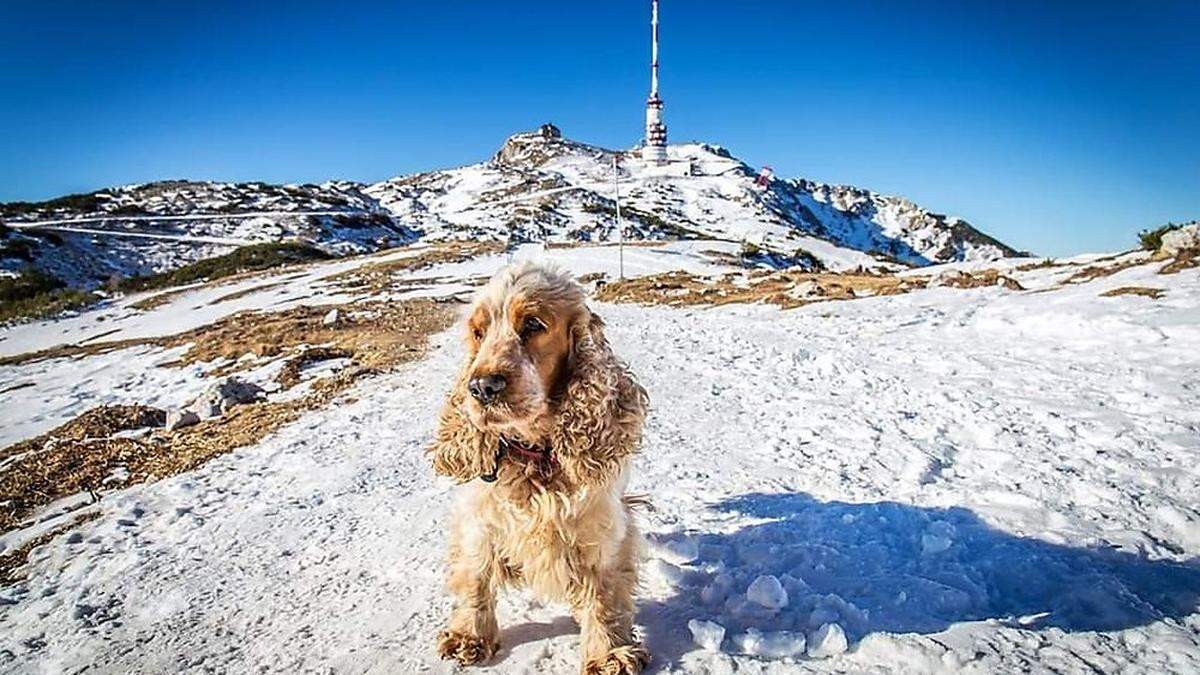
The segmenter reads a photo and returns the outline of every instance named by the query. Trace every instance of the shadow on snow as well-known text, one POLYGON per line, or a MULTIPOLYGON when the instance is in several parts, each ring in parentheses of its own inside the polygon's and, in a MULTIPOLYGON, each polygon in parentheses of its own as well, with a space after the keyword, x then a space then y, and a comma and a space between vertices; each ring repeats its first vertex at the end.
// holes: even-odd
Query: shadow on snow
POLYGON ((839 622, 852 644, 873 632, 935 633, 959 622, 992 619, 1033 630, 1055 626, 1065 631, 1108 631, 1140 626, 1166 618, 1179 618, 1195 612, 1200 598, 1200 566, 1148 559, 1115 549, 1070 547, 1013 535, 990 527, 964 508, 924 508, 890 502, 856 504, 818 501, 804 494, 747 494, 715 504, 715 511, 758 518, 759 522, 725 534, 688 532, 655 538, 666 547, 687 539, 697 544, 698 559, 678 566, 658 561, 658 573, 672 580, 675 592, 670 598, 642 603, 639 619, 659 667, 694 649, 686 623, 691 618, 714 620, 726 627, 725 651, 731 651, 731 638, 746 630, 808 632, 824 623, 839 622), (789 594, 787 606, 773 611, 745 599, 746 588, 758 575, 775 575, 789 594))

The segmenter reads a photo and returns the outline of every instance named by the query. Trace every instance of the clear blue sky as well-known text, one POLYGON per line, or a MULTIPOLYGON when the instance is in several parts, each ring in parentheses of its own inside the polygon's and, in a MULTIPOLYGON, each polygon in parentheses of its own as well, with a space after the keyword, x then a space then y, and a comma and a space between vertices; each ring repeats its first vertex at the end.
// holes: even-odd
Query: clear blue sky
MULTIPOLYGON (((510 133, 552 120, 573 138, 613 147, 631 147, 640 137, 647 82, 647 0, 591 2, 394 2, 385 3, 55 2, 11 2, 0 5, 0 201, 40 199, 117 184, 172 178, 314 182, 335 178, 372 181, 404 173, 471 163, 488 157, 510 133)), ((663 0, 663 95, 672 139, 721 143, 752 164, 771 164, 780 175, 852 184, 909 197, 932 210, 957 214, 1019 248, 1052 255, 1130 246, 1136 229, 1166 221, 1200 218, 1200 2, 768 2, 663 0)))

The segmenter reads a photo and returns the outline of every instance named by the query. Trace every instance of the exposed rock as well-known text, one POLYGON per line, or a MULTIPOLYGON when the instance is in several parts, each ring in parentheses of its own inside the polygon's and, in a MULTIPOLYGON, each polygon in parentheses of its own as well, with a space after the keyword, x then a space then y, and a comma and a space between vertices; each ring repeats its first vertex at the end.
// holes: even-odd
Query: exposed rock
POLYGON ((244 381, 236 377, 230 377, 211 386, 187 408, 201 419, 208 419, 222 415, 234 406, 259 401, 265 399, 265 391, 258 385, 244 381))
POLYGON ((1193 223, 1165 233, 1161 236, 1160 252, 1169 255, 1176 255, 1182 251, 1200 249, 1200 223, 1193 223))
POLYGON ((194 410, 187 409, 168 412, 166 420, 166 428, 169 430, 175 430, 194 425, 200 422, 200 417, 194 410))

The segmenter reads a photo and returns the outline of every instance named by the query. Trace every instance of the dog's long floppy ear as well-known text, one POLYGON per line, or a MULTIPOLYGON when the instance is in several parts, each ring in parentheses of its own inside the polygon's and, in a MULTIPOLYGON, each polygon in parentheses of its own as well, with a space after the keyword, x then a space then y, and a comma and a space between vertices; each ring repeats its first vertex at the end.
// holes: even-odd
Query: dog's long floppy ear
POLYGON ((625 458, 637 450, 648 405, 648 397, 644 389, 635 381, 625 365, 614 356, 603 331, 603 321, 598 316, 585 309, 572 327, 571 375, 564 393, 552 439, 554 453, 568 479, 577 486, 604 485, 616 477, 625 458))
POLYGON ((452 478, 460 484, 495 471, 495 455, 499 440, 494 435, 482 432, 470 421, 464 409, 467 373, 464 369, 440 412, 437 433, 433 444, 428 451, 437 474, 452 478))

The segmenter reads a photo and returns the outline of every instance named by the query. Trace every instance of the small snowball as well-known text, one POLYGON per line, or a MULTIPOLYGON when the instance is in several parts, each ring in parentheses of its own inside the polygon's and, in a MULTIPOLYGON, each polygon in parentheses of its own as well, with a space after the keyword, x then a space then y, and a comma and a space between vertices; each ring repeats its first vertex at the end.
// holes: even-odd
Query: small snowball
POLYGON ((758 577, 751 583, 746 592, 747 599, 769 609, 780 609, 786 607, 788 603, 788 595, 778 578, 772 575, 763 575, 758 577))
POLYGON ((714 652, 719 651, 725 635, 725 628, 716 622, 693 619, 686 624, 692 635, 693 642, 705 650, 714 652))
POLYGON ((828 623, 823 625, 810 636, 807 647, 807 655, 812 658, 828 658, 845 652, 848 647, 848 642, 844 632, 840 625, 835 623, 828 623))

